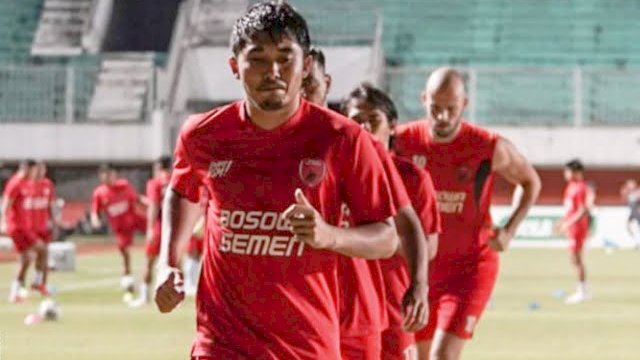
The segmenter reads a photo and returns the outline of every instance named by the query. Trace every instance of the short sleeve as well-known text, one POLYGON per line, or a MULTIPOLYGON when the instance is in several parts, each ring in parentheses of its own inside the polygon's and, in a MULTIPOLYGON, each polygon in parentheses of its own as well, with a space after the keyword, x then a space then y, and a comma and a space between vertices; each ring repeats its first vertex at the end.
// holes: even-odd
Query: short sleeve
POLYGON ((396 210, 412 204, 411 203, 403 182, 402 178, 398 172, 391 156, 381 143, 372 139, 377 154, 383 167, 388 180, 394 207, 396 210))
POLYGON ((383 167, 369 135, 358 128, 359 132, 352 138, 346 137, 343 142, 338 156, 342 156, 341 183, 341 194, 344 202, 349 207, 353 224, 358 225, 382 221, 395 215, 396 210, 393 205, 389 183, 383 167))
POLYGON ((187 148, 188 142, 184 135, 184 127, 177 141, 174 154, 175 160, 171 180, 171 188, 190 201, 195 203, 199 201, 199 190, 201 185, 201 181, 192 163, 193 159, 191 158, 187 148))
POLYGON ((19 181, 12 181, 10 180, 7 184, 7 185, 4 191, 4 196, 8 198, 15 199, 20 193, 20 189, 19 185, 23 182, 19 181))

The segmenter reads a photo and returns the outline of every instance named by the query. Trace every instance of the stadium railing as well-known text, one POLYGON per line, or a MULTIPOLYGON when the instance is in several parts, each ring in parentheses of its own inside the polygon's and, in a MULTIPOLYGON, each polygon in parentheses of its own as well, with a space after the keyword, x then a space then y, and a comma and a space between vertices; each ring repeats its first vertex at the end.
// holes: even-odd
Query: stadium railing
MULTIPOLYGON (((516 67, 482 67, 462 68, 467 84, 468 94, 470 101, 465 115, 469 120, 477 123, 494 125, 569 126, 604 126, 619 125, 623 126, 640 124, 640 104, 637 100, 637 90, 640 86, 640 68, 621 69, 597 67, 516 67)), ((399 68, 387 68, 385 74, 385 86, 398 106, 401 120, 417 119, 424 116, 424 110, 419 100, 419 95, 424 88, 426 79, 432 68, 424 67, 401 67, 399 68)))

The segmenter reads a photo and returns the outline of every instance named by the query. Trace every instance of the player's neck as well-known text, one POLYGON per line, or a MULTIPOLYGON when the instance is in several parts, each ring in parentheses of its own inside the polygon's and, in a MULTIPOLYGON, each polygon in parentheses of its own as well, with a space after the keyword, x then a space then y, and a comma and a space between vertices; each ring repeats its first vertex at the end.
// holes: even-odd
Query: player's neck
POLYGON ((286 104, 283 108, 273 111, 265 111, 256 106, 250 101, 245 101, 247 114, 253 124, 262 129, 267 131, 276 129, 285 123, 296 113, 300 105, 300 98, 298 95, 290 104, 286 104))
POLYGON ((431 125, 429 128, 429 132, 431 136, 431 137, 435 143, 450 143, 454 141, 459 134, 461 130, 462 126, 462 121, 460 121, 456 128, 452 133, 447 136, 442 137, 438 135, 433 131, 431 125))

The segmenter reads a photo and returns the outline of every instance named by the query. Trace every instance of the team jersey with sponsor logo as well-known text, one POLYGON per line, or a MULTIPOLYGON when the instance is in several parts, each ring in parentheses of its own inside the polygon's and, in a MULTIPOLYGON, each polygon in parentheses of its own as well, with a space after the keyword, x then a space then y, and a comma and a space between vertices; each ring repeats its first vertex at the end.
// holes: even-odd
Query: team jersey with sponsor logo
POLYGON ((438 255, 430 264, 430 282, 440 282, 453 276, 470 275, 476 273, 478 260, 497 260, 497 254, 488 247, 487 241, 492 231, 492 220, 489 213, 494 179, 492 168, 492 160, 498 136, 495 134, 462 120, 457 136, 450 143, 440 143, 433 141, 427 122, 423 120, 410 123, 399 127, 396 136, 396 150, 398 154, 425 168, 431 175, 437 194, 437 201, 442 223, 442 232, 439 237, 438 255))
MULTIPOLYGON (((563 197, 563 201, 565 209, 565 219, 575 216, 580 208, 586 206, 587 194, 587 183, 583 180, 569 181, 564 190, 563 197)), ((587 213, 585 212, 583 216, 571 226, 576 227, 588 227, 589 223, 589 218, 587 213)))
MULTIPOLYGON (((441 233, 440 218, 437 207, 436 194, 432 180, 428 173, 408 160, 392 155, 393 162, 401 178, 412 205, 420 219, 425 236, 441 233)), ((406 262, 400 255, 395 256, 380 261, 384 278, 385 290, 387 297, 386 307, 389 315, 389 327, 401 327, 403 321, 402 308, 402 298, 411 282, 406 262)))
POLYGON ((101 184, 95 189, 92 198, 92 211, 96 213, 104 212, 106 214, 113 231, 117 232, 120 230, 124 230, 134 226, 136 217, 135 206, 138 196, 131 184, 125 179, 117 179, 112 185, 101 184))
MULTIPOLYGON (((345 337, 366 335, 384 330, 389 324, 386 304, 388 300, 385 291, 384 275, 380 264, 386 260, 367 260, 359 258, 340 256, 339 267, 340 284, 342 292, 340 298, 341 336, 345 337)), ((389 181, 391 193, 395 208, 398 209, 411 204, 401 178, 389 153, 380 142, 371 137, 375 149, 389 181)), ((349 207, 344 207, 343 219, 349 226, 353 226, 349 207)))
POLYGON ((11 205, 7 210, 7 214, 5 215, 5 219, 8 232, 21 231, 31 231, 33 227, 33 223, 30 214, 30 201, 33 191, 33 181, 14 175, 7 182, 3 194, 4 198, 9 198, 13 200, 11 205))
POLYGON ((56 196, 55 187, 52 181, 47 178, 43 178, 33 182, 33 192, 30 203, 31 215, 33 223, 34 229, 39 232, 45 232, 51 230, 51 207, 56 196))
POLYGON ((280 127, 267 131, 254 126, 246 113, 244 102, 238 102, 190 118, 184 126, 177 141, 171 187, 192 202, 198 202, 198 188, 202 183, 209 194, 202 273, 197 298, 197 333, 191 356, 209 356, 221 358, 283 359, 339 359, 339 338, 337 254, 329 251, 315 250, 293 239, 281 215, 295 201, 294 192, 299 187, 326 221, 333 225, 339 225, 341 204, 347 203, 356 225, 382 221, 395 213, 386 176, 378 160, 370 137, 358 125, 336 113, 318 107, 302 100, 298 111, 280 127))
MULTIPOLYGON (((147 181, 146 188, 146 195, 149 202, 159 207, 160 210, 161 210, 163 198, 167 187, 169 186, 170 180, 170 173, 161 173, 147 181)), ((158 233, 160 232, 162 213, 158 210, 158 214, 154 221, 153 225, 154 229, 154 232, 158 233)))

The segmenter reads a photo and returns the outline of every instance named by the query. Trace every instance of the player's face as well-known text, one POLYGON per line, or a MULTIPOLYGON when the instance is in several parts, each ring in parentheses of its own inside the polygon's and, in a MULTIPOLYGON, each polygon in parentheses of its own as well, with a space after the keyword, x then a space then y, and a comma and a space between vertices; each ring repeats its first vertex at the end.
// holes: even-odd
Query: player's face
POLYGON ((565 181, 571 181, 575 179, 577 177, 576 172, 572 171, 571 169, 565 168, 564 171, 564 177, 565 181))
POLYGON ((390 125, 390 121, 384 112, 378 108, 364 101, 353 99, 348 103, 347 110, 347 116, 357 122, 368 131, 379 141, 386 146, 388 145, 392 130, 390 125))
POLYGON ((443 138, 449 138, 454 135, 459 128, 463 112, 467 104, 467 99, 465 94, 453 86, 436 92, 427 92, 423 97, 423 105, 425 106, 431 125, 432 132, 436 137, 443 138))
POLYGON ((37 171, 37 175, 35 176, 39 179, 43 179, 46 175, 47 169, 45 164, 44 163, 40 163, 36 165, 37 171))
POLYGON ((303 81, 303 96, 309 101, 320 106, 325 106, 328 93, 330 87, 331 79, 330 77, 317 62, 314 61, 309 76, 303 81))
POLYGON ((235 76, 241 80, 248 101, 263 111, 276 111, 282 109, 298 100, 301 92, 302 80, 307 76, 310 65, 310 58, 305 58, 303 51, 298 43, 283 35, 275 42, 268 36, 260 36, 246 45, 237 56, 230 59, 230 65, 235 76))
POLYGON ((26 173, 26 177, 29 179, 34 180, 32 179, 37 179, 38 173, 38 165, 28 166, 26 173))

